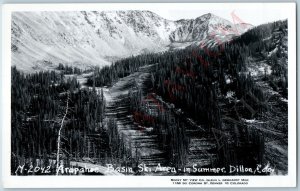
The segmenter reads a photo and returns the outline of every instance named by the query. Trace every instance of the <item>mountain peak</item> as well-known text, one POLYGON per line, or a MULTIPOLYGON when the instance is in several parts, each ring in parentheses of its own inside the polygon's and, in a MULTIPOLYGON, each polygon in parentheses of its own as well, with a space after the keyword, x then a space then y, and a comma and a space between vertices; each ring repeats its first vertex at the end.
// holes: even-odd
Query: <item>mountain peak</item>
POLYGON ((224 19, 220 17, 211 13, 207 13, 207 14, 202 15, 196 18, 195 20, 200 20, 198 19, 203 20, 207 20, 215 18, 222 19, 224 19))
POLYGON ((201 16, 196 18, 195 20, 197 21, 199 20, 203 22, 204 21, 214 21, 214 23, 218 22, 221 23, 228 24, 226 25, 233 24, 231 22, 223 18, 218 16, 211 13, 206 13, 208 14, 205 14, 201 16))
POLYGON ((207 13, 198 17, 196 18, 205 18, 209 19, 214 16, 212 13, 207 13))

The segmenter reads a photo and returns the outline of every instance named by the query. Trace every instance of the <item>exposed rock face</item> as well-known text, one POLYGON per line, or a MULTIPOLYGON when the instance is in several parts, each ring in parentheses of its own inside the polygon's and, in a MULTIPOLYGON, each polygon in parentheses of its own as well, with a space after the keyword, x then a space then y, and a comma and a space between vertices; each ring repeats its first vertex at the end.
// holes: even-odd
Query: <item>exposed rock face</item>
POLYGON ((242 25, 246 27, 239 26, 219 17, 209 13, 194 19, 173 21, 167 20, 152 12, 148 11, 135 11, 109 11, 97 12, 93 11, 69 12, 14 12, 12 16, 12 64, 25 71, 40 70, 50 69, 58 65, 58 63, 69 64, 82 68, 87 68, 93 66, 109 65, 112 61, 133 55, 151 52, 159 52, 168 50, 174 48, 183 48, 187 46, 201 42, 211 46, 220 41, 226 41, 250 28, 252 25, 242 25))

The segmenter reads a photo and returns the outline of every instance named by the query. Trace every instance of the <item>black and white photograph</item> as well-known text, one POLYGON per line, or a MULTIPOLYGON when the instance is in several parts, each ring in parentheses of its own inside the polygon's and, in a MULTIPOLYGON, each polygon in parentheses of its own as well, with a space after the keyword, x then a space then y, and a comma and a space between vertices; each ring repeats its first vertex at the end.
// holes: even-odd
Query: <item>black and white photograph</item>
POLYGON ((296 104, 295 7, 293 3, 279 4, 264 3, 240 4, 155 4, 82 4, 71 10, 71 4, 58 8, 45 5, 9 8, 9 56, 7 65, 10 94, 8 128, 9 177, 53 177, 58 178, 87 177, 100 178, 107 176, 118 181, 119 177, 143 178, 154 177, 173 177, 165 180, 170 187, 232 186, 253 186, 256 182, 250 182, 250 178, 289 178, 287 185, 293 185, 295 178, 296 159, 294 155, 296 148, 296 104))

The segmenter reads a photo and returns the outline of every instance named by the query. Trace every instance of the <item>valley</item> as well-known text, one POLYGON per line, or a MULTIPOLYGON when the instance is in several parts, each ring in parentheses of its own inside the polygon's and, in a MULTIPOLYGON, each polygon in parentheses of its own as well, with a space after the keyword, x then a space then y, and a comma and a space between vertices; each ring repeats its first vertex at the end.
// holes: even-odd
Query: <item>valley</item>
POLYGON ((227 168, 217 175, 253 175, 252 172, 237 170, 231 173, 228 168, 232 166, 244 166, 248 169, 254 169, 260 165, 273 170, 258 175, 287 175, 288 136, 287 21, 278 21, 254 27, 244 23, 237 26, 226 20, 209 13, 193 19, 184 19, 176 21, 169 21, 149 11, 110 11, 106 12, 71 12, 67 14, 42 12, 25 15, 17 13, 12 24, 13 61, 12 74, 12 174, 19 164, 49 166, 53 173, 60 163, 66 167, 99 168, 98 172, 77 173, 65 175, 140 175, 215 175, 214 167, 227 168), (38 22, 48 22, 47 28, 40 28, 38 22), (48 32, 42 35, 40 31, 48 32))

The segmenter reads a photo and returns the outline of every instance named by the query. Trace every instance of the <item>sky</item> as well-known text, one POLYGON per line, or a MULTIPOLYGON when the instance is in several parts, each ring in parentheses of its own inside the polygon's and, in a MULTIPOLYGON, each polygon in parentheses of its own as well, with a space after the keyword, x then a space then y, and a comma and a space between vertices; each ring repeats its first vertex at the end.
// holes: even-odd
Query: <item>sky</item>
POLYGON ((289 11, 293 3, 136 3, 106 3, 100 4, 72 4, 72 6, 69 4, 49 4, 45 6, 42 4, 32 4, 15 6, 13 10, 18 11, 38 10, 41 11, 75 11, 90 10, 94 11, 117 10, 148 10, 156 13, 162 17, 169 20, 190 19, 196 18, 204 14, 211 13, 223 18, 231 22, 238 22, 238 20, 232 18, 233 11, 236 19, 237 17, 242 22, 251 24, 255 26, 262 24, 279 20, 283 20, 291 16, 289 11))
POLYGON ((211 13, 218 16, 228 20, 233 23, 236 22, 240 22, 236 19, 233 19, 232 15, 234 15, 242 22, 251 24, 255 26, 266 23, 285 19, 288 17, 286 13, 286 9, 283 9, 278 6, 274 6, 272 7, 268 5, 264 4, 247 4, 247 6, 240 5, 238 6, 234 6, 231 4, 221 4, 223 5, 211 6, 202 6, 202 5, 190 7, 181 7, 169 9, 161 10, 162 9, 156 10, 158 9, 149 10, 156 13, 164 18, 171 20, 188 19, 193 19, 207 13, 211 13))

